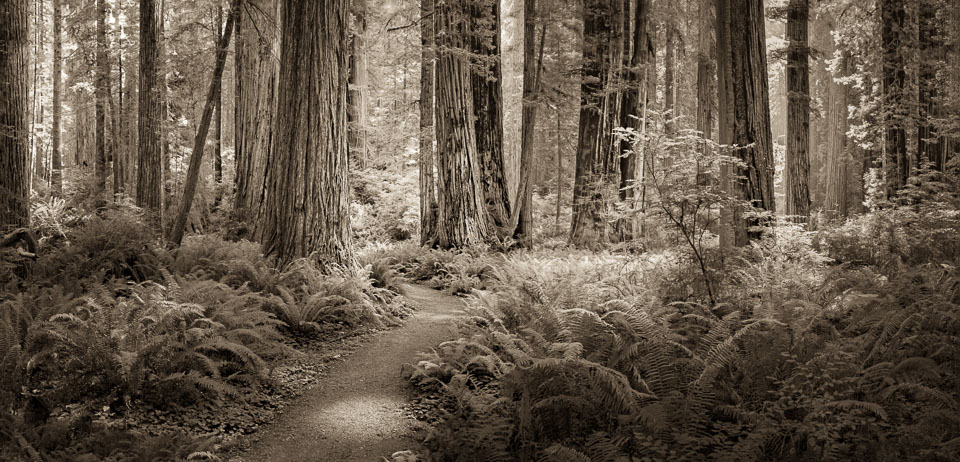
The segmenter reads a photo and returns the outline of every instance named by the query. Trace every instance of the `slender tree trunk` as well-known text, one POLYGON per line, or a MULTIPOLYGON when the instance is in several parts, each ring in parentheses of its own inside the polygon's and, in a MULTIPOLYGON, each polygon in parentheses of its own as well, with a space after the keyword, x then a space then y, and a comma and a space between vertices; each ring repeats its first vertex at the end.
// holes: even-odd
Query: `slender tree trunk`
POLYGON ((347 142, 346 97, 348 91, 347 44, 348 29, 346 0, 330 0, 323 2, 304 2, 297 0, 284 0, 282 11, 280 70, 277 98, 277 111, 271 157, 274 166, 268 170, 266 220, 263 248, 265 254, 275 257, 280 266, 300 257, 317 258, 323 266, 331 264, 351 265, 351 260, 347 142))
POLYGON ((892 199, 900 188, 906 185, 910 172, 903 118, 906 110, 904 106, 904 87, 906 75, 903 55, 905 16, 904 3, 899 0, 879 0, 882 20, 882 50, 883 98, 884 154, 884 169, 887 199, 892 199))
POLYGON ((366 133, 367 129, 366 110, 367 61, 365 40, 367 24, 366 0, 352 0, 351 9, 355 22, 356 30, 350 40, 350 74, 348 100, 349 148, 351 164, 361 168, 365 167, 367 156, 366 133))
POLYGON ((489 236, 486 205, 483 184, 484 169, 477 142, 471 62, 463 52, 471 48, 469 39, 471 16, 468 6, 455 2, 435 3, 434 19, 438 52, 436 90, 438 213, 437 221, 438 231, 437 245, 443 248, 470 246, 486 242, 489 236))
POLYGON ((606 242, 605 223, 601 216, 603 207, 601 146, 602 146, 601 132, 604 103, 604 91, 603 80, 606 74, 605 60, 609 52, 609 39, 612 28, 610 14, 610 0, 587 0, 584 6, 583 56, 578 139, 570 243, 583 247, 594 247, 606 242))
MULTIPOLYGON (((758 209, 771 212, 776 210, 773 182, 774 170, 767 76, 764 12, 762 0, 730 0, 729 6, 730 22, 729 49, 733 91, 733 135, 734 155, 744 164, 735 169, 736 177, 733 183, 736 197, 758 209)), ((735 243, 739 246, 746 245, 749 239, 760 238, 760 233, 749 228, 765 224, 765 220, 744 217, 735 217, 735 243)))
MULTIPOLYGON (((717 47, 718 117, 718 140, 727 155, 732 155, 734 113, 733 108, 733 82, 732 67, 729 61, 731 44, 730 39, 730 25, 731 21, 730 0, 715 0, 717 47)), ((735 245, 734 231, 735 225, 735 217, 742 213, 736 204, 725 204, 721 209, 720 232, 720 247, 729 248, 735 245)), ((723 162, 720 167, 721 189, 727 195, 733 195, 733 168, 729 163, 723 162)))
POLYGON ((488 220, 488 231, 499 240, 513 235, 512 217, 509 191, 507 187, 503 146, 503 117, 500 32, 500 0, 479 0, 477 5, 468 6, 470 22, 467 27, 471 50, 480 60, 472 65, 471 82, 474 105, 476 142, 482 168, 482 187, 488 220))
MULTIPOLYGON (((918 150, 919 164, 929 162, 933 170, 944 171, 947 145, 945 137, 936 128, 935 120, 943 117, 940 101, 941 95, 937 72, 938 63, 945 63, 947 58, 943 41, 944 31, 939 29, 936 6, 933 0, 924 0, 919 2, 920 6, 919 25, 919 48, 920 56, 919 63, 920 69, 918 78, 919 82, 920 124, 918 128, 918 150)), ((954 8, 960 8, 959 4, 954 8)))
POLYGON ((561 111, 558 103, 556 113, 557 128, 556 131, 556 146, 557 168, 556 182, 557 184, 556 211, 556 217, 555 224, 558 230, 560 227, 561 203, 563 190, 562 179, 562 155, 561 132, 561 111))
POLYGON ((699 0, 699 16, 698 20, 699 26, 697 68, 697 130, 705 141, 701 149, 702 155, 707 158, 712 151, 708 142, 712 137, 712 129, 714 117, 713 106, 716 89, 713 84, 716 74, 714 57, 716 52, 713 37, 714 26, 713 15, 713 0, 699 0))
POLYGON ((676 68, 676 27, 672 22, 668 21, 666 25, 666 39, 664 65, 664 109, 666 117, 665 128, 668 135, 672 135, 676 133, 675 123, 675 119, 677 115, 675 112, 676 104, 675 72, 676 68))
POLYGON ((521 129, 521 149, 518 203, 514 211, 516 226, 514 237, 522 246, 530 248, 533 244, 533 219, 532 210, 534 143, 543 56, 546 24, 541 27, 539 54, 535 62, 534 55, 536 44, 536 0, 524 0, 524 37, 523 48, 524 52, 522 112, 521 129))
POLYGON ((419 103, 420 115, 419 125, 420 131, 419 148, 420 224, 420 244, 426 246, 435 243, 437 230, 436 217, 436 188, 434 176, 434 141, 435 133, 434 110, 434 97, 435 71, 436 67, 434 45, 434 0, 421 0, 421 58, 420 99, 419 103))
POLYGON ((95 144, 96 148, 95 159, 95 193, 98 198, 98 202, 102 201, 102 197, 106 190, 107 161, 106 146, 106 112, 109 81, 109 64, 107 56, 106 31, 106 0, 96 0, 97 13, 96 20, 96 51, 97 75, 95 89, 96 94, 95 113, 95 144))
POLYGON ((61 144, 61 124, 62 104, 61 100, 62 76, 62 21, 61 0, 53 0, 53 28, 54 38, 52 82, 53 86, 53 115, 51 140, 52 144, 51 175, 51 182, 54 196, 62 196, 62 167, 61 144))
POLYGON ((246 226, 247 235, 241 236, 260 241, 263 237, 263 224, 266 220, 265 205, 268 191, 266 180, 272 161, 270 157, 272 139, 274 135, 273 120, 275 115, 279 69, 277 57, 281 54, 279 36, 279 24, 280 5, 278 0, 248 0, 237 21, 235 90, 236 96, 235 121, 236 193, 234 208, 238 220, 246 226))
MULTIPOLYGON (((223 178, 222 149, 222 74, 218 78, 216 86, 217 91, 214 97, 214 109, 215 113, 214 120, 214 177, 218 188, 216 200, 217 205, 220 201, 220 188, 223 178)), ((223 30, 223 11, 222 6, 218 6, 217 11, 216 28, 216 39, 219 44, 225 34, 229 35, 232 31, 232 25, 228 24, 227 30, 223 30)), ((224 50, 224 56, 227 51, 224 50)))
POLYGON ((28 173, 29 165, 28 100, 27 64, 29 40, 27 0, 0 0, 0 232, 29 225, 29 192, 28 173))
POLYGON ((140 44, 138 150, 137 187, 137 205, 144 209, 145 220, 151 228, 160 232, 162 228, 162 124, 161 120, 162 108, 162 94, 160 70, 160 24, 162 20, 160 6, 157 0, 140 0, 140 44))
POLYGON ((220 91, 223 70, 225 65, 227 50, 232 33, 234 21, 240 11, 240 0, 235 0, 227 20, 226 30, 220 38, 217 46, 214 71, 195 140, 185 183, 183 195, 180 202, 177 214, 168 233, 168 245, 175 247, 180 246, 185 230, 187 221, 195 194, 207 136, 211 122, 212 117, 220 91))
POLYGON ((797 216, 801 222, 806 222, 810 216, 809 163, 810 106, 808 25, 809 11, 808 0, 791 0, 788 6, 787 34, 789 42, 786 73, 788 96, 788 109, 786 162, 784 174, 784 183, 786 195, 786 215, 797 216))

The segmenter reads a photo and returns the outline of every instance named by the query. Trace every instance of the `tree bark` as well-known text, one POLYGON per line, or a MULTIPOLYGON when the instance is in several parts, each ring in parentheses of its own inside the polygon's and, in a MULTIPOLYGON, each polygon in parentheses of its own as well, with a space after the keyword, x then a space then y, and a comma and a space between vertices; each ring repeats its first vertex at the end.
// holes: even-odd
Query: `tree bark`
POLYGON ((787 147, 784 174, 784 188, 786 193, 785 210, 786 215, 798 217, 801 222, 809 220, 810 210, 809 174, 810 166, 809 139, 810 127, 809 45, 808 40, 809 0, 791 0, 788 6, 787 25, 787 34, 789 42, 786 73, 788 97, 787 147))
POLYGON ((62 82, 62 19, 61 0, 53 0, 53 27, 54 39, 52 80, 53 88, 53 113, 51 143, 52 143, 51 180, 53 195, 58 197, 62 195, 62 167, 61 144, 61 128, 62 106, 61 96, 62 82))
POLYGON ((235 91, 236 97, 235 121, 236 191, 234 207, 237 219, 247 227, 243 236, 257 241, 262 240, 267 192, 266 178, 271 165, 270 153, 273 136, 273 121, 276 108, 279 62, 276 57, 280 55, 279 36, 278 32, 280 7, 278 0, 246 0, 246 4, 237 20, 235 45, 236 53, 235 91))
POLYGON ((264 254, 274 257, 281 266, 301 256, 315 258, 323 265, 348 265, 352 263, 350 232, 346 104, 348 70, 347 65, 347 1, 304 2, 297 0, 284 0, 282 11, 280 70, 277 97, 277 111, 274 131, 275 139, 271 149, 271 161, 275 163, 268 173, 267 217, 263 246, 264 254))
POLYGON ((29 192, 28 173, 29 165, 28 100, 27 64, 29 40, 28 32, 28 2, 24 0, 0 0, 0 231, 5 232, 10 230, 29 226, 29 192))
MULTIPOLYGON (((222 73, 217 78, 216 92, 214 104, 214 109, 215 113, 214 120, 214 178, 218 188, 217 192, 216 203, 219 204, 220 200, 220 187, 223 177, 222 152, 222 73)), ((217 6, 216 32, 215 37, 218 44, 226 33, 228 36, 232 31, 233 27, 228 26, 226 30, 223 29, 223 11, 222 6, 217 6)))
POLYGON ((418 164, 419 168, 420 208, 420 245, 432 245, 436 238, 437 227, 436 220, 436 188, 434 176, 434 143, 435 133, 434 110, 435 103, 434 98, 435 72, 436 66, 434 44, 434 0, 421 0, 420 20, 421 30, 421 56, 420 99, 419 103, 420 115, 419 125, 420 131, 418 164))
POLYGON ((106 29, 106 0, 96 0, 96 61, 95 110, 95 194, 98 198, 99 204, 102 200, 106 190, 107 163, 106 146, 106 117, 107 97, 109 85, 109 62, 107 56, 106 29))
POLYGON ((529 248, 533 247, 533 217, 532 210, 534 142, 544 47, 546 24, 541 28, 539 55, 535 59, 534 55, 536 46, 536 0, 524 0, 523 87, 521 125, 521 149, 518 203, 514 212, 516 226, 513 237, 523 246, 529 248))
POLYGON ((474 104, 476 142, 482 168, 482 183, 490 236, 500 240, 513 235, 511 206, 509 192, 506 181, 505 162, 503 148, 503 112, 500 34, 500 0, 479 0, 477 5, 470 6, 470 23, 466 26, 470 41, 470 50, 475 54, 476 62, 472 64, 471 81, 474 104))
POLYGON ((892 199, 901 188, 906 185, 910 173, 903 117, 906 110, 904 106, 904 87, 906 75, 903 52, 903 31, 905 20, 904 2, 898 0, 879 0, 882 24, 881 36, 882 42, 883 110, 884 144, 885 154, 883 159, 887 198, 892 199))
POLYGON ((610 45, 609 40, 612 28, 610 14, 611 5, 609 0, 586 0, 584 7, 583 57, 578 136, 570 242, 574 245, 584 247, 595 247, 607 241, 605 223, 602 217, 603 202, 602 181, 602 113, 604 106, 604 88, 603 81, 607 70, 606 60, 610 45))
POLYGON ((349 148, 351 165, 362 168, 366 166, 367 152, 366 88, 368 77, 365 39, 367 30, 366 0, 352 0, 351 10, 356 28, 350 39, 350 60, 349 64, 350 72, 348 100, 349 148))
POLYGON ((438 188, 437 245, 442 248, 461 247, 485 243, 489 236, 483 179, 484 169, 477 141, 474 105, 473 73, 470 61, 463 52, 471 49, 469 36, 471 16, 470 8, 457 2, 435 3, 434 17, 438 55, 436 74, 437 174, 438 188))
MULTIPOLYGON (((732 142, 736 157, 744 164, 734 169, 736 176, 733 182, 734 197, 760 210, 775 212, 774 173, 770 119, 763 0, 730 0, 729 57, 732 79, 733 96, 733 119, 732 142)), ((750 239, 758 239, 761 233, 753 227, 765 224, 765 220, 746 218, 741 214, 734 219, 734 231, 735 244, 739 246, 746 245, 750 239)))
POLYGON ((140 53, 138 147, 137 192, 137 205, 144 209, 144 220, 150 227, 158 232, 162 231, 162 196, 163 192, 162 177, 162 127, 161 123, 162 105, 162 93, 160 71, 160 24, 162 20, 160 6, 157 0, 140 0, 140 53))
POLYGON ((933 170, 944 171, 947 154, 947 141, 937 128, 935 120, 943 117, 941 102, 940 82, 938 80, 938 63, 946 63, 947 58, 944 46, 944 31, 939 28, 935 0, 924 0, 919 2, 919 76, 919 95, 920 123, 918 129, 918 166, 928 162, 933 170))
POLYGON ((672 135, 676 133, 675 124, 675 120, 677 116, 675 112, 676 102, 675 74, 676 66, 676 27, 670 20, 666 24, 666 39, 664 65, 664 110, 666 119, 665 124, 665 130, 668 135, 672 135))
MULTIPOLYGON (((848 156, 847 151, 848 142, 846 136, 848 121, 849 90, 846 85, 839 83, 832 77, 829 83, 827 113, 827 149, 826 184, 824 202, 824 211, 827 219, 835 219, 847 216, 847 178, 848 174, 847 161, 848 156)), ((845 53, 842 59, 837 78, 848 76, 850 57, 845 53)))

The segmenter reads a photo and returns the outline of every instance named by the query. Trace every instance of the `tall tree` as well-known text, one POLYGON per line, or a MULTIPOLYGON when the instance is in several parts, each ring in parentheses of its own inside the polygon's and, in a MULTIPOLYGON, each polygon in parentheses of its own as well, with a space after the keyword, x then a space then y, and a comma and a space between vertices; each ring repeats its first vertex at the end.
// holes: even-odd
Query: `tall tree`
MULTIPOLYGON (((223 179, 222 148, 222 71, 221 68, 221 74, 218 78, 216 95, 214 97, 214 166, 214 178, 218 188, 217 198, 216 202, 219 203, 220 198, 219 187, 223 179)), ((228 27, 226 32, 223 29, 223 11, 222 6, 217 6, 215 43, 219 43, 222 39, 225 33, 232 33, 232 27, 228 27)))
POLYGON ((534 55, 536 44, 536 0, 524 0, 523 77, 521 126, 521 148, 519 192, 514 212, 516 227, 513 236, 525 247, 532 247, 533 221, 532 184, 534 152, 534 139, 542 68, 546 23, 542 27, 540 38, 540 52, 535 61, 534 55))
POLYGON ((491 236, 501 239, 512 235, 513 231, 510 197, 506 181, 504 151, 501 47, 500 40, 500 0, 474 0, 475 4, 468 1, 469 21, 465 25, 465 31, 469 37, 474 60, 471 70, 471 82, 475 120, 475 132, 477 147, 483 172, 482 186, 491 236))
POLYGON ((347 144, 346 97, 347 91, 347 1, 304 2, 297 0, 284 0, 282 14, 280 68, 277 107, 284 109, 276 114, 271 159, 275 164, 268 172, 267 218, 263 245, 264 253, 275 257, 280 265, 313 254, 324 264, 347 264, 351 262, 347 144))
POLYGON ((419 127, 420 131, 418 164, 419 168, 420 241, 421 245, 430 245, 436 237, 436 187, 434 177, 434 141, 435 137, 434 104, 435 68, 436 70, 434 43, 434 0, 421 0, 420 18, 421 50, 421 69, 419 106, 420 112, 419 127))
MULTIPOLYGON (((717 0, 725 3, 723 19, 726 23, 723 27, 730 32, 722 34, 726 42, 722 48, 729 55, 719 58, 729 60, 729 73, 724 79, 724 85, 732 85, 732 100, 726 103, 732 107, 732 118, 724 121, 733 126, 725 128, 732 136, 733 155, 743 163, 733 169, 732 190, 734 197, 758 209, 771 212, 775 211, 773 150, 770 118, 763 0, 717 0)), ((746 245, 749 239, 758 238, 760 233, 750 229, 763 223, 758 218, 747 218, 744 214, 735 212, 733 223, 735 245, 746 245)))
POLYGON ((106 29, 106 0, 96 0, 96 68, 95 105, 95 192, 99 198, 105 193, 107 172, 106 133, 106 113, 109 83, 110 66, 107 52, 106 29))
POLYGON ((602 218, 603 200, 602 153, 600 149, 602 132, 602 112, 604 105, 604 78, 609 68, 610 38, 612 31, 611 0, 586 0, 584 5, 583 38, 583 62, 581 72, 581 85, 578 140, 576 158, 572 221, 570 239, 572 244, 585 247, 591 247, 605 242, 605 223, 602 218))
POLYGON ((787 215, 798 216, 803 222, 809 218, 810 210, 809 172, 810 96, 809 73, 809 51, 808 38, 809 0, 790 0, 787 9, 787 33, 788 45, 786 74, 788 97, 786 162, 784 171, 785 211, 787 215))
POLYGON ((236 190, 234 207, 237 217, 247 228, 245 237, 261 241, 265 219, 266 187, 267 172, 270 165, 270 148, 273 135, 273 119, 276 108, 279 62, 276 57, 280 55, 279 14, 280 1, 276 0, 246 0, 236 23, 235 57, 235 122, 234 126, 236 169, 236 190))
POLYGON ((887 197, 892 199, 898 190, 905 186, 910 173, 908 153, 906 147, 906 134, 903 121, 906 110, 904 106, 904 89, 906 74, 903 54, 905 15, 904 3, 899 0, 879 0, 882 25, 881 33, 882 47, 882 75, 884 146, 884 171, 887 197))
MULTIPOLYGON (((846 136, 848 120, 849 88, 832 77, 828 89, 827 116, 827 139, 826 184, 823 208, 828 219, 834 219, 847 216, 847 179, 848 175, 847 160, 847 148, 848 144, 846 136)), ((843 78, 849 73, 850 57, 845 51, 840 63, 837 78, 843 78)))
MULTIPOLYGON (((646 107, 644 88, 648 85, 647 78, 649 59, 649 47, 648 26, 650 14, 648 0, 636 0, 632 7, 632 34, 623 34, 626 45, 624 81, 622 88, 620 123, 623 127, 637 130, 641 130, 641 119, 646 117, 641 107, 646 107)), ((625 139, 620 142, 617 153, 619 157, 619 199, 624 202, 627 208, 633 208, 636 197, 637 165, 638 153, 633 152, 634 147, 625 139)), ((636 233, 634 220, 625 217, 618 224, 619 238, 624 241, 632 239, 636 233)))
MULTIPOLYGON (((697 112, 696 127, 704 140, 711 140, 714 117, 713 107, 715 92, 714 80, 716 76, 714 61, 715 47, 713 39, 714 26, 712 21, 713 13, 713 0, 699 0, 698 25, 697 84, 697 112)), ((707 154, 710 150, 709 143, 703 142, 702 153, 707 154)))
POLYGON ((206 141, 212 117, 220 91, 223 70, 225 66, 228 45, 232 34, 234 21, 240 10, 240 0, 234 0, 224 33, 217 32, 219 39, 215 55, 215 66, 207 97, 197 131, 185 182, 184 190, 177 214, 167 235, 170 246, 180 246, 185 230, 187 221, 195 194, 206 141))
MULTIPOLYGON (((947 58, 944 40, 946 35, 940 26, 941 21, 937 17, 937 0, 923 0, 919 2, 919 73, 918 77, 919 89, 919 124, 917 138, 918 146, 917 153, 919 166, 928 161, 935 170, 943 171, 946 163, 948 143, 942 133, 936 128, 936 120, 944 117, 941 102, 942 95, 940 90, 942 83, 938 77, 939 63, 945 63, 947 58)), ((960 8, 959 4, 954 8, 960 8)))
POLYGON ((62 79, 62 19, 61 0, 53 0, 53 29, 54 39, 52 75, 53 95, 53 106, 51 142, 52 146, 51 171, 51 182, 54 196, 62 195, 62 168, 61 145, 61 127, 62 105, 61 97, 62 79))
POLYGON ((161 123, 162 105, 162 82, 160 74, 160 44, 162 13, 158 0, 140 0, 140 46, 138 140, 137 194, 136 201, 138 206, 144 209, 146 221, 150 227, 158 232, 162 231, 162 200, 163 196, 162 173, 162 127, 161 123))
POLYGON ((29 41, 28 32, 28 0, 0 0, 0 231, 7 231, 12 228, 24 227, 29 224, 29 193, 28 172, 29 164, 28 101, 27 63, 29 41))
POLYGON ((460 247, 484 243, 489 236, 483 180, 483 163, 478 149, 474 105, 475 95, 472 85, 473 71, 470 58, 471 42, 469 37, 472 14, 471 7, 463 2, 437 2, 434 13, 437 53, 436 76, 436 126, 437 148, 436 154, 437 174, 437 245, 443 248, 460 247))
POLYGON ((367 8, 365 0, 351 0, 351 11, 354 25, 350 39, 348 111, 349 133, 349 144, 351 163, 356 166, 364 167, 367 157, 367 114, 366 107, 368 75, 366 49, 367 17, 367 8))

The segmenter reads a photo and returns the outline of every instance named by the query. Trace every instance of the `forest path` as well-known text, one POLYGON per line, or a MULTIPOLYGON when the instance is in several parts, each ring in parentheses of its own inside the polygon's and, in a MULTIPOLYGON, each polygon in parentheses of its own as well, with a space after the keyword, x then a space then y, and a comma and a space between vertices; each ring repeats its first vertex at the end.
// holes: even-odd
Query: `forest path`
POLYGON ((415 362, 417 354, 456 336, 455 321, 462 314, 464 305, 462 300, 422 286, 406 285, 404 297, 418 309, 401 327, 378 334, 341 362, 332 366, 320 381, 288 407, 282 417, 258 431, 259 441, 233 461, 238 462, 283 461, 378 461, 396 451, 420 448, 420 443, 412 438, 415 422, 403 414, 403 408, 412 398, 412 389, 401 376, 401 364, 415 362))

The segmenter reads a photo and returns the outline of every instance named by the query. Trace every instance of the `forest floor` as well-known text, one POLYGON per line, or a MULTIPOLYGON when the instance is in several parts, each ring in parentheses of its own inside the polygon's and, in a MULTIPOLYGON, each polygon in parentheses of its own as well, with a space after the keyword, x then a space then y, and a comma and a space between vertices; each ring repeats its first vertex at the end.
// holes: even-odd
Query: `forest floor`
POLYGON ((414 395, 414 390, 401 376, 401 365, 416 361, 417 354, 456 336, 455 319, 462 314, 463 300, 422 286, 405 285, 405 298, 418 309, 401 327, 379 334, 342 361, 329 369, 325 377, 288 407, 284 414, 273 423, 261 429, 248 449, 230 460, 234 462, 335 460, 340 461, 376 461, 397 451, 418 449, 421 443, 414 438, 419 423, 405 414, 404 410, 414 395))

